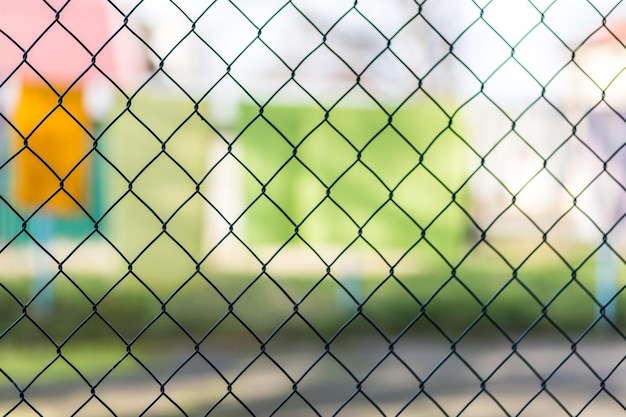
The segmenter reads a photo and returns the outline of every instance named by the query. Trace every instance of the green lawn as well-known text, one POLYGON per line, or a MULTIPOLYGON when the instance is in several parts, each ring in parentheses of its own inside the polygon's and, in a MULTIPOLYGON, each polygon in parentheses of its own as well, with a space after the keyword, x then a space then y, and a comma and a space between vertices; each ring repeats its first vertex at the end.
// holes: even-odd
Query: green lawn
MULTIPOLYGON (((10 346, 4 346, 0 351, 0 362, 2 370, 20 387, 24 387, 35 379, 38 384, 58 384, 62 382, 72 381, 76 383, 83 383, 78 371, 93 384, 109 372, 119 376, 133 375, 142 369, 139 363, 131 357, 127 355, 125 347, 108 341, 96 343, 84 343, 63 348, 60 355, 52 345, 43 343, 27 346, 20 345, 10 346)), ((0 388, 8 387, 12 383, 4 376, 0 375, 0 388)), ((150 353, 143 353, 143 358, 150 358, 150 353)))

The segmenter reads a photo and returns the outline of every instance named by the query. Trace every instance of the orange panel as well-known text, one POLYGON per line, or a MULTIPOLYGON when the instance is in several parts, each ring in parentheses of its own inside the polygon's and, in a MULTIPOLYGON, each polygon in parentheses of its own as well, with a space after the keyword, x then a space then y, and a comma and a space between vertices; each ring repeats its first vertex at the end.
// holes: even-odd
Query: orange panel
POLYGON ((80 209, 70 195, 82 205, 86 205, 88 194, 88 160, 81 161, 91 148, 91 141, 84 129, 90 129, 90 123, 83 107, 82 91, 78 90, 69 92, 63 97, 62 107, 58 107, 58 96, 46 85, 23 85, 21 96, 12 121, 21 134, 13 132, 12 137, 14 161, 16 167, 14 184, 17 201, 20 206, 30 209, 38 207, 45 203, 44 210, 56 213, 70 213, 80 209))

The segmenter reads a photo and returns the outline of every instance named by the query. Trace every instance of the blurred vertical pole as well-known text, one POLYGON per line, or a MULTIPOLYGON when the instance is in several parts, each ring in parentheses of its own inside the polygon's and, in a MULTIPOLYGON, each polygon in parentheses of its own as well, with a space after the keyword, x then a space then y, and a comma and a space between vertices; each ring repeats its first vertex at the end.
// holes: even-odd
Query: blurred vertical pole
MULTIPOLYGON (((218 245, 228 262, 235 262, 234 239, 221 240, 228 235, 233 222, 242 214, 243 188, 241 173, 236 161, 229 155, 232 151, 231 145, 234 139, 236 126, 239 116, 241 101, 240 95, 235 86, 228 86, 209 95, 209 114, 219 136, 208 147, 208 154, 207 161, 209 171, 218 166, 207 179, 205 194, 210 202, 218 209, 220 213, 215 213, 213 208, 207 205, 205 228, 204 232, 205 248, 211 251, 218 245), (226 147, 227 152, 223 153, 226 147), (228 223, 224 222, 224 217, 228 223)), ((237 224, 242 224, 240 219, 237 224)))
POLYGON ((109 84, 101 82, 92 81, 85 84, 85 93, 83 97, 85 110, 86 110, 91 122, 91 128, 94 141, 93 147, 94 149, 92 166, 91 168, 93 176, 91 182, 93 188, 90 205, 91 209, 91 214, 95 221, 99 221, 103 213, 104 202, 103 200, 105 187, 103 175, 103 162, 99 155, 98 151, 102 149, 102 139, 105 126, 105 119, 113 107, 114 103, 114 98, 112 88, 109 84))
MULTIPOLYGON (((617 318, 617 303, 614 299, 618 289, 618 258, 609 244, 609 231, 613 229, 620 216, 624 206, 624 196, 615 191, 601 187, 597 199, 601 201, 602 227, 604 232, 603 241, 597 253, 596 276, 596 286, 595 290, 597 301, 601 304, 596 312, 607 320, 601 320, 600 325, 605 327, 609 325, 608 321, 615 323, 617 318)), ((626 167, 619 165, 619 158, 615 159, 613 154, 622 142, 625 131, 622 125, 623 120, 612 113, 604 111, 605 112, 592 113, 590 117, 593 129, 605 162, 604 170, 608 173, 607 163, 613 160, 618 163, 618 172, 611 171, 611 175, 622 179, 621 173, 626 167)))
MULTIPOLYGON (((596 286, 596 297, 601 306, 598 309, 598 314, 602 315, 602 310, 604 310, 604 317, 615 324, 617 317, 617 303, 615 297, 618 285, 618 266, 617 257, 606 242, 599 249, 597 255, 596 286)), ((604 321, 600 321, 601 325, 605 326, 608 324, 604 321)))
MULTIPOLYGON (((6 164, 11 156, 11 146, 10 139, 11 129, 3 117, 0 117, 0 164, 2 168, 7 174, 0 175, 0 193, 4 198, 8 197, 11 191, 11 184, 12 178, 8 173, 11 169, 3 164, 6 164)), ((0 112, 4 115, 12 115, 19 98, 19 87, 16 82, 4 81, 0 89, 0 112)), ((19 230, 21 223, 21 219, 8 209, 9 208, 3 203, 0 208, 0 238, 7 237, 7 241, 12 238, 10 230, 19 230)))
MULTIPOLYGON (((6 123, 4 119, 0 116, 0 165, 4 170, 8 169, 4 165, 6 162, 9 154, 8 147, 8 133, 6 123)), ((5 215, 5 208, 3 203, 0 209, 0 239, 3 239, 9 228, 8 223, 7 215, 5 215)), ((0 196, 6 196, 9 189, 8 186, 8 175, 0 175, 0 196)), ((0 95, 0 113, 8 114, 4 107, 4 102, 1 92, 0 95)))
POLYGON ((34 304, 36 311, 43 315, 49 315, 53 313, 54 295, 53 285, 51 281, 54 273, 49 266, 47 255, 41 247, 49 251, 49 247, 53 240, 54 234, 54 216, 41 211, 34 216, 29 221, 31 228, 30 232, 35 241, 31 242, 32 248, 33 282, 32 293, 33 297, 38 296, 34 304))
POLYGON ((603 170, 597 178, 596 197, 600 208, 599 217, 604 240, 596 255, 596 298, 600 306, 597 311, 601 316, 603 311, 605 320, 601 320, 600 325, 606 326, 617 319, 617 302, 619 271, 619 258, 610 246, 609 233, 614 232, 624 213, 626 205, 626 194, 623 188, 626 181, 626 153, 619 151, 623 146, 626 133, 626 125, 624 121, 626 105, 626 79, 622 75, 624 66, 622 56, 626 39, 626 21, 621 17, 607 25, 600 26, 585 43, 585 51, 576 54, 576 58, 582 65, 586 77, 593 81, 595 86, 589 85, 585 87, 583 82, 568 90, 576 92, 589 103, 596 99, 598 87, 602 88, 602 100, 597 107, 588 110, 593 142, 588 143, 603 163, 603 170), (603 187, 601 181, 603 179, 618 182, 618 188, 603 187))
POLYGON ((362 267, 359 254, 355 253, 347 260, 346 269, 340 272, 339 280, 343 287, 337 285, 337 292, 336 299, 338 310, 349 312, 354 311, 356 307, 362 303, 364 290, 363 275, 362 267))

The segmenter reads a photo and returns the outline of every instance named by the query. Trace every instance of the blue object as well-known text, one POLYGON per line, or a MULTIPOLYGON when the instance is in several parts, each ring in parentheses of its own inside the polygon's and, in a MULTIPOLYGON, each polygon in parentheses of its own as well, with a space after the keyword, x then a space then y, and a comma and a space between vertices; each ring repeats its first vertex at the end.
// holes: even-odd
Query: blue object
MULTIPOLYGON (((598 314, 601 314, 602 307, 604 309, 604 316, 615 324, 617 317, 617 306, 616 295, 618 284, 618 259, 609 246, 605 242, 599 249, 597 254, 596 277, 596 297, 601 306, 598 309, 598 314)), ((606 321, 601 321, 602 324, 606 325, 606 321)))
POLYGON ((54 276, 52 271, 48 266, 49 261, 48 255, 39 248, 39 245, 47 249, 53 240, 54 234, 54 216, 40 212, 29 220, 30 229, 29 230, 32 236, 36 241, 32 241, 33 249, 33 278, 32 295, 37 297, 34 303, 34 307, 39 313, 46 314, 52 313, 54 301, 54 293, 52 284, 50 282, 54 276))

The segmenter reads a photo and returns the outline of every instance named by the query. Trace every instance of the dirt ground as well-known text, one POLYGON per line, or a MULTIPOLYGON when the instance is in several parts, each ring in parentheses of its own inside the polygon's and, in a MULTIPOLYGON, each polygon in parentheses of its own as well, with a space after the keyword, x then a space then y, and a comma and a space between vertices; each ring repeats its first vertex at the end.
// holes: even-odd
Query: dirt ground
POLYGON ((577 415, 614 417, 626 415, 626 340, 612 338, 584 339, 573 347, 566 339, 523 339, 514 347, 505 341, 464 341, 456 345, 430 339, 399 340, 391 350, 386 340, 376 339, 338 341, 329 345, 295 342, 278 346, 221 346, 196 353, 186 349, 174 349, 157 363, 147 364, 151 370, 121 378, 111 376, 99 383, 92 392, 87 384, 38 386, 26 391, 23 402, 15 389, 0 390, 0 412, 13 417, 35 416, 56 417, 72 415, 83 416, 153 416, 157 417, 210 415, 222 417, 239 416, 415 416, 426 417, 445 416, 492 417, 514 415, 532 417, 577 415))

